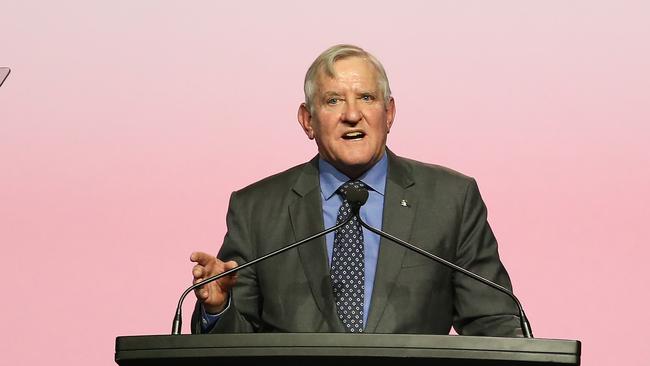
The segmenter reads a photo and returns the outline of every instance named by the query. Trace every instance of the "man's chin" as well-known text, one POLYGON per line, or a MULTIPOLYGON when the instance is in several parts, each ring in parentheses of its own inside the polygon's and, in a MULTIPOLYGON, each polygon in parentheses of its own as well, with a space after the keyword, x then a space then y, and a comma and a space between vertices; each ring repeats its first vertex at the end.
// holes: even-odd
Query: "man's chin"
POLYGON ((362 148, 356 148, 340 149, 337 151, 333 151, 329 154, 321 152, 320 156, 334 166, 338 170, 353 179, 357 178, 373 166, 381 158, 381 154, 377 154, 374 150, 365 146, 362 148))
POLYGON ((339 161, 335 164, 333 164, 338 170, 347 175, 350 179, 355 179, 362 175, 373 166, 374 162, 372 159, 351 159, 339 161))

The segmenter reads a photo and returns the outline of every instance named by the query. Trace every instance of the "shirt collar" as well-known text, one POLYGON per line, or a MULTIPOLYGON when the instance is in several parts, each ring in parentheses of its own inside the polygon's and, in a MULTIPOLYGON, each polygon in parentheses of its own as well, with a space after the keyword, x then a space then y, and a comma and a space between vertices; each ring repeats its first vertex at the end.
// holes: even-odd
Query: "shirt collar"
MULTIPOLYGON (((330 163, 319 157, 319 172, 320 188, 324 200, 329 200, 340 186, 351 179, 339 171, 330 163)), ((362 182, 372 190, 384 196, 388 166, 387 155, 384 150, 382 158, 359 178, 362 182)))

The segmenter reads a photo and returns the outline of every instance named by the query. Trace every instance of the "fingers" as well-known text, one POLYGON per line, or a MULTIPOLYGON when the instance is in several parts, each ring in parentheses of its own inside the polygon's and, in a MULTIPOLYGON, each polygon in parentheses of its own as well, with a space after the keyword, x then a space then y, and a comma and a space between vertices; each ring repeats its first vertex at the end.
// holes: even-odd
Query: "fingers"
MULTIPOLYGON (((217 259, 213 256, 207 253, 201 252, 193 252, 190 257, 190 261, 197 263, 192 269, 193 285, 201 281, 210 276, 210 270, 216 265, 217 259)), ((204 301, 208 298, 210 293, 208 289, 203 286, 194 290, 196 296, 199 300, 204 301)))
MULTIPOLYGON (((239 265, 234 261, 223 262, 217 258, 209 254, 201 252, 194 252, 190 257, 190 261, 197 263, 192 269, 193 283, 197 283, 206 278, 214 276, 233 269, 239 265)), ((234 277, 237 275, 233 274, 226 277, 234 277)))
MULTIPOLYGON (((195 284, 206 279, 237 267, 237 263, 234 261, 223 262, 214 256, 203 252, 193 252, 190 257, 190 261, 197 263, 192 269, 193 284, 195 284)), ((229 289, 234 283, 234 279, 236 279, 236 274, 233 274, 222 279, 223 281, 219 280, 219 287, 226 289, 229 289)), ((198 296, 203 295, 208 298, 210 292, 202 287, 196 290, 198 296)))
POLYGON ((223 263, 224 267, 224 272, 232 269, 238 266, 237 262, 233 261, 230 261, 223 263))
POLYGON ((206 266, 215 261, 216 261, 216 257, 210 254, 203 252, 193 252, 190 257, 190 261, 197 263, 203 266, 206 266))
MULTIPOLYGON (((236 282, 237 278, 236 272, 227 276, 211 282, 199 287, 194 290, 196 298, 202 302, 204 307, 212 313, 217 313, 223 309, 227 301, 229 292, 236 282)), ((193 252, 189 260, 197 264, 192 268, 193 284, 196 284, 208 278, 236 268, 239 265, 234 261, 223 262, 214 256, 207 253, 199 252, 193 252)))
POLYGON ((205 270, 203 266, 197 264, 197 265, 194 266, 192 270, 192 274, 195 280, 195 284, 196 283, 196 279, 203 278, 204 276, 205 270))
POLYGON ((209 294, 210 294, 209 290, 204 287, 202 287, 194 290, 196 298, 203 302, 209 298, 209 294))
MULTIPOLYGON (((224 291, 228 291, 232 287, 236 281, 237 277, 237 273, 233 273, 229 275, 218 280, 218 284, 224 291)), ((221 272, 225 272, 235 268, 239 265, 234 261, 229 261, 227 262, 222 262, 222 268, 221 272)))
POLYGON ((219 273, 223 272, 223 263, 214 256, 207 253, 201 252, 193 252, 190 257, 190 261, 197 263, 192 270, 192 274, 194 278, 194 283, 198 282, 197 279, 201 280, 219 273))

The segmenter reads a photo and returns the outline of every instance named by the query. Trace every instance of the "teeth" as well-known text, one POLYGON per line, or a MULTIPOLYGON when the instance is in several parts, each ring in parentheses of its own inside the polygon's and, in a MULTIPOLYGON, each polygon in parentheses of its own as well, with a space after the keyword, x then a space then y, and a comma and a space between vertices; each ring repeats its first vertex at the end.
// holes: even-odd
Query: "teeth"
POLYGON ((350 132, 352 133, 348 133, 347 132, 346 137, 351 137, 353 138, 362 136, 364 134, 361 132, 350 132))

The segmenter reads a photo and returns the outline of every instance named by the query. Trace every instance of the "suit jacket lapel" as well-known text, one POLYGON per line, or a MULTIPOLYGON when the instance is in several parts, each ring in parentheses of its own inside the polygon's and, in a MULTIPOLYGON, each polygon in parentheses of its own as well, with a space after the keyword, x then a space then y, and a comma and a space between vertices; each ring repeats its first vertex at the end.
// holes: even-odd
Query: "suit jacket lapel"
MULTIPOLYGON (((382 230, 404 240, 409 240, 417 203, 416 198, 408 188, 414 184, 410 170, 399 158, 387 149, 389 161, 383 212, 382 230), (402 205, 404 199, 407 206, 402 205)), ((373 291, 366 332, 375 332, 389 297, 401 268, 403 258, 406 252, 405 248, 385 238, 381 238, 373 291)))
MULTIPOLYGON (((312 235, 324 229, 322 210, 322 204, 321 193, 319 187, 318 156, 306 164, 301 175, 292 189, 299 197, 289 207, 291 223, 296 240, 302 239, 312 235)), ((330 326, 330 331, 345 331, 338 318, 330 280, 326 248, 325 237, 323 236, 312 242, 305 243, 297 248, 304 272, 309 282, 314 299, 319 309, 330 326)))

